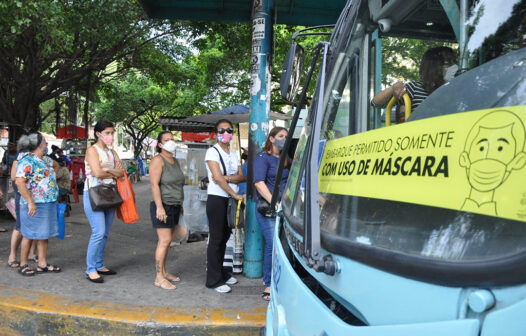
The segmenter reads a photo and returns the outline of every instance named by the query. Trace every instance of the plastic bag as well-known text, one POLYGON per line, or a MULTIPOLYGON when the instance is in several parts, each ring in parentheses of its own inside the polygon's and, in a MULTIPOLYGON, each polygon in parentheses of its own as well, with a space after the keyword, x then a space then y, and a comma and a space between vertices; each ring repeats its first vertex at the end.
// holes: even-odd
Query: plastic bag
POLYGON ((15 220, 16 220, 16 209, 15 200, 13 197, 8 200, 5 205, 15 220))
POLYGON ((117 217, 125 223, 130 224, 137 222, 139 218, 135 202, 135 195, 130 181, 125 171, 123 169, 124 177, 117 179, 117 189, 123 201, 121 205, 117 207, 117 217))
POLYGON ((65 235, 65 213, 67 206, 67 204, 63 203, 57 203, 57 211, 58 227, 59 233, 56 237, 62 240, 63 240, 65 235))

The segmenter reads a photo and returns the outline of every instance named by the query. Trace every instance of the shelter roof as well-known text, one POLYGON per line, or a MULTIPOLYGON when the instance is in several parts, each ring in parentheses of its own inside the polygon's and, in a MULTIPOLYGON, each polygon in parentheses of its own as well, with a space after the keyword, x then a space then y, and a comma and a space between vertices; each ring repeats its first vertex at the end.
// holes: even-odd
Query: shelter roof
POLYGON ((214 131, 214 123, 206 123, 193 121, 189 121, 184 118, 178 117, 180 118, 174 117, 161 117, 159 121, 160 125, 169 130, 175 131, 194 132, 210 132, 214 131))
MULTIPOLYGON (((164 19, 202 21, 235 21, 242 22, 251 20, 251 8, 252 0, 139 0, 149 17, 153 18, 164 19)), ((316 25, 335 24, 340 14, 346 3, 346 0, 274 0, 275 8, 275 18, 277 24, 304 25, 309 26, 316 25)))
MULTIPOLYGON (((249 113, 249 107, 244 105, 234 105, 224 109, 197 116, 191 117, 186 118, 185 120, 191 122, 197 122, 206 123, 214 125, 218 121, 222 119, 227 119, 234 124, 243 123, 248 123, 250 114, 249 113)), ((281 113, 271 112, 269 118, 271 120, 290 120, 292 117, 281 113)))

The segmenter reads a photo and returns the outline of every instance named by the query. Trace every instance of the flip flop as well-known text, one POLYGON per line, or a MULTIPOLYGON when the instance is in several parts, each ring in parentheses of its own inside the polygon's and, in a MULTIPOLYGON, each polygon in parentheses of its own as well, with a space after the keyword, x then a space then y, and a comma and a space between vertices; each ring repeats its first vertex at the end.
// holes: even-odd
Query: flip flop
POLYGON ((154 282, 154 285, 162 289, 169 290, 175 290, 176 288, 176 286, 170 283, 167 279, 163 279, 162 281, 158 282, 154 282), (172 286, 174 287, 171 287, 172 286))
POLYGON ((263 292, 262 295, 263 300, 268 301, 270 301, 270 293, 268 292, 263 292))
POLYGON ((170 274, 166 274, 165 278, 170 281, 175 282, 179 282, 180 280, 181 279, 177 276, 172 275, 170 274))
POLYGON ((16 260, 8 262, 8 267, 11 268, 16 268, 20 267, 20 262, 16 260))
POLYGON ((18 272, 23 276, 33 276, 37 273, 26 264, 21 266, 20 265, 18 272))
POLYGON ((36 273, 40 273, 38 274, 44 273, 48 273, 46 272, 53 273, 59 273, 61 272, 61 268, 55 265, 51 265, 49 264, 44 267, 39 266, 37 265, 36 273), (52 269, 49 268, 51 267, 52 269))

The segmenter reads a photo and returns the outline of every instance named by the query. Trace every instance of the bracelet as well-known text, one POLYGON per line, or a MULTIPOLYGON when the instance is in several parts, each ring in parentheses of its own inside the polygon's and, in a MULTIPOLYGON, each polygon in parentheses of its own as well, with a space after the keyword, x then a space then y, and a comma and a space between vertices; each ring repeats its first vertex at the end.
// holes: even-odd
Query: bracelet
POLYGON ((228 177, 228 180, 227 180, 230 185, 231 182, 231 177, 228 177))

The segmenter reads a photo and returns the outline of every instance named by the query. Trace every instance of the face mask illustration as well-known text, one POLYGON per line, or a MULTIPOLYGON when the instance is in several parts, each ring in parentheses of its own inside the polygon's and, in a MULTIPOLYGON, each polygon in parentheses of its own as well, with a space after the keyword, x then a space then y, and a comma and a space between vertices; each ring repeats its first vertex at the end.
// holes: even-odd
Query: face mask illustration
POLYGON ((446 73, 444 75, 444 81, 448 82, 449 81, 453 79, 459 68, 458 69, 458 65, 454 64, 453 64, 446 69, 446 73))
POLYGON ((475 189, 479 191, 484 192, 496 189, 506 179, 507 175, 507 168, 505 164, 497 160, 489 159, 484 159, 472 163, 469 170, 469 174, 468 178, 471 184, 475 189))
POLYGON ((228 144, 232 139, 232 134, 226 133, 226 132, 222 134, 218 134, 218 140, 223 143, 228 144))
POLYGON ((171 140, 168 140, 163 146, 162 144, 162 148, 171 153, 174 153, 176 150, 176 145, 175 141, 171 140))

